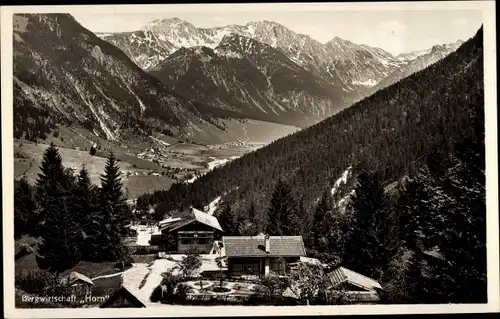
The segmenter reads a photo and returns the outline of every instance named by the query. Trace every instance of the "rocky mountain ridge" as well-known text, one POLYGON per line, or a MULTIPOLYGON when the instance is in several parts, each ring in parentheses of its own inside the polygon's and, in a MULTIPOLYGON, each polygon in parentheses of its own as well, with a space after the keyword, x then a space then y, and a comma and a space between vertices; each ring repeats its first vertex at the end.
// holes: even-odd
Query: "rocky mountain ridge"
POLYGON ((331 85, 325 80, 295 63, 282 52, 261 42, 231 32, 223 38, 215 48, 200 46, 179 49, 149 72, 181 94, 191 98, 197 98, 212 106, 239 113, 244 117, 287 124, 307 126, 333 114, 349 105, 346 93, 331 85))
POLYGON ((176 18, 153 20, 140 30, 133 32, 108 34, 100 33, 100 37, 122 49, 134 61, 145 70, 150 70, 155 67, 175 51, 183 47, 205 46, 214 49, 226 35, 235 34, 256 40, 283 52, 295 63, 327 81, 331 84, 351 94, 363 95, 363 91, 369 91, 390 74, 419 57, 419 52, 394 56, 382 49, 353 43, 337 37, 324 44, 306 35, 297 33, 278 23, 271 21, 262 21, 250 22, 244 25, 230 25, 222 27, 206 28, 198 28, 186 21, 176 18))
POLYGON ((34 131, 49 123, 81 124, 98 135, 114 141, 126 134, 147 134, 153 129, 173 135, 185 135, 200 124, 217 125, 217 121, 209 115, 200 113, 194 103, 175 92, 137 66, 119 49, 102 40, 83 27, 70 14, 15 14, 14 19, 13 47, 14 63, 14 98, 15 130, 17 138, 24 134, 37 135, 34 131), (45 112, 46 118, 40 112, 45 112))

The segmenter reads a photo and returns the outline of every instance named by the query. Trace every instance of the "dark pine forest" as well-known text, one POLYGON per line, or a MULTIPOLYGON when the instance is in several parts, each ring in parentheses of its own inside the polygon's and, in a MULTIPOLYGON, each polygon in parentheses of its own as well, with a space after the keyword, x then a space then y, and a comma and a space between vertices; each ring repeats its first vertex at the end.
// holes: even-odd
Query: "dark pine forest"
POLYGON ((253 204, 258 212, 266 209, 276 181, 282 179, 290 185, 294 194, 309 209, 325 190, 331 188, 335 182, 348 167, 352 166, 353 177, 365 169, 378 172, 383 186, 416 173, 425 162, 430 151, 446 154, 453 152, 456 142, 463 136, 470 136, 474 134, 469 115, 470 111, 483 106, 483 40, 481 28, 476 35, 465 43, 455 52, 431 66, 380 91, 333 116, 307 129, 275 141, 268 146, 246 155, 201 177, 191 184, 176 183, 169 190, 146 194, 139 199, 138 203, 156 204, 165 213, 191 205, 202 207, 218 196, 226 194, 226 199, 241 212, 245 212, 253 204))
POLYGON ((156 216, 160 217, 172 211, 192 205, 202 207, 222 194, 224 203, 217 214, 226 235, 253 235, 261 231, 276 235, 303 235, 308 256, 317 258, 333 267, 342 265, 378 280, 384 285, 383 303, 449 303, 486 302, 486 234, 483 51, 483 31, 481 27, 476 35, 443 60, 369 97, 316 125, 280 140, 218 168, 189 184, 176 183, 168 190, 144 195, 138 199, 138 206, 156 204, 156 216), (329 192, 335 182, 349 166, 353 176, 341 190, 341 197, 350 193, 344 210, 338 206, 339 196, 332 198, 329 192))

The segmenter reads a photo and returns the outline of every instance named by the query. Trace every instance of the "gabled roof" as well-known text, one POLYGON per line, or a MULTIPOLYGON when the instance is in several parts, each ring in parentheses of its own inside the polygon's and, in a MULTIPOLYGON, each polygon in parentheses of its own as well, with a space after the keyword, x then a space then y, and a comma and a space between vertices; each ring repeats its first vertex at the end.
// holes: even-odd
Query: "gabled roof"
POLYGON ((192 207, 187 211, 183 212, 166 220, 162 221, 161 228, 160 230, 165 230, 172 231, 182 227, 196 221, 218 230, 223 231, 216 217, 212 215, 210 215, 192 207))
POLYGON ((94 285, 93 281, 88 277, 82 274, 75 271, 72 271, 69 275, 64 278, 63 279, 64 282, 70 285, 71 285, 77 281, 83 281, 91 285, 94 285))
POLYGON ((144 308, 147 306, 128 289, 124 286, 123 285, 118 289, 103 303, 98 307, 103 308, 113 308, 113 305, 116 300, 120 297, 122 297, 129 301, 129 303, 130 303, 128 307, 140 308, 144 308))
POLYGON ((306 254, 302 236, 269 236, 269 254, 265 252, 265 246, 266 240, 265 236, 223 236, 223 243, 225 251, 227 257, 263 257, 267 256, 274 257, 290 257, 294 256, 298 257, 307 255, 306 254))
POLYGON ((353 285, 368 291, 372 291, 376 289, 382 289, 381 285, 375 280, 353 271, 343 267, 339 267, 327 274, 332 284, 332 287, 335 287, 341 284, 346 282, 353 285))

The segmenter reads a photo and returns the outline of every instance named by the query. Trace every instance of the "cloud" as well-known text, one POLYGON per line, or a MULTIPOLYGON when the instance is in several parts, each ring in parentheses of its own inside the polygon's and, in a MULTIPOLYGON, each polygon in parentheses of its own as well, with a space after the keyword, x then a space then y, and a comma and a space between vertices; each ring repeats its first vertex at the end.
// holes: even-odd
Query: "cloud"
POLYGON ((456 27, 460 27, 467 26, 469 23, 468 19, 467 19, 464 17, 459 17, 452 20, 452 25, 456 27))

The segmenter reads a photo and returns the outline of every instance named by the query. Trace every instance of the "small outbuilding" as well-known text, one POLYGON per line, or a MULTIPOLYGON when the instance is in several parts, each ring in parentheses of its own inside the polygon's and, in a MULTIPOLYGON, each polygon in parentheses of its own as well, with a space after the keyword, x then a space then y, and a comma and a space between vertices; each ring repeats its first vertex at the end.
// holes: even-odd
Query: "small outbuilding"
POLYGON ((77 297, 81 297, 89 295, 92 293, 92 288, 94 285, 93 281, 88 277, 82 274, 75 271, 73 271, 62 279, 62 283, 71 286, 72 294, 77 297))
POLYGON ((128 289, 124 286, 122 286, 114 292, 105 302, 100 305, 100 308, 144 308, 147 306, 128 289))
POLYGON ((351 270, 344 267, 339 267, 327 274, 330 284, 330 288, 328 291, 329 298, 338 302, 357 303, 376 303, 380 300, 379 293, 382 289, 382 287, 378 281, 351 270))

